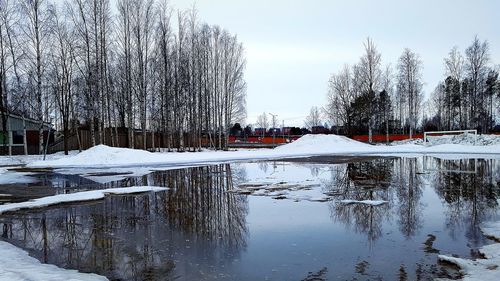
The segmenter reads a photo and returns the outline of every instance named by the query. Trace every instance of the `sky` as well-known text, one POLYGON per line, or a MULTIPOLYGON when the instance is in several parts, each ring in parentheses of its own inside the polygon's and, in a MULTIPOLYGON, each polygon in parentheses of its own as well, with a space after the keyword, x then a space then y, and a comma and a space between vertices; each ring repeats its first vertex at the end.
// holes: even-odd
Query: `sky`
POLYGON ((404 48, 409 48, 420 55, 424 65, 423 73, 424 93, 426 97, 444 77, 444 59, 452 47, 456 46, 463 52, 477 34, 480 39, 489 41, 492 63, 500 64, 500 1, 496 0, 375 0, 296 0, 196 0, 171 0, 172 7, 187 10, 195 5, 200 19, 210 24, 216 24, 237 35, 246 52, 247 65, 245 75, 247 83, 247 123, 255 123, 257 116, 263 112, 277 114, 279 120, 287 126, 304 126, 304 120, 312 106, 325 106, 329 77, 340 70, 344 65, 357 63, 363 52, 363 44, 368 36, 373 40, 382 56, 382 63, 395 66, 404 48))

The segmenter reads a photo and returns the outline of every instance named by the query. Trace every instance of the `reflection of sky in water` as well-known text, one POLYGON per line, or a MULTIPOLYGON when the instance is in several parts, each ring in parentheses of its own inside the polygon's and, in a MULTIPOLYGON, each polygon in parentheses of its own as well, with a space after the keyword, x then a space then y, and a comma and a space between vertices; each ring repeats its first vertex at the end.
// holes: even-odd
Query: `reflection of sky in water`
MULTIPOLYGON (((0 224, 12 223, 12 236, 4 231, 4 237, 22 247, 30 249, 37 258, 43 258, 42 243, 33 243, 23 238, 22 219, 27 219, 33 227, 30 232, 40 242, 43 237, 41 223, 45 219, 48 226, 50 244, 49 261, 67 267, 78 267, 78 262, 70 265, 59 257, 68 252, 62 238, 70 237, 67 226, 78 226, 77 237, 93 246, 82 252, 81 256, 95 256, 98 264, 90 265, 83 260, 79 268, 112 276, 150 276, 152 280, 165 280, 177 276, 185 280, 299 280, 326 267, 328 280, 356 278, 360 280, 382 278, 388 280, 398 279, 403 270, 411 281, 418 275, 427 278, 435 277, 432 272, 441 270, 436 263, 437 252, 424 252, 424 242, 432 235, 437 236, 431 248, 443 254, 453 254, 471 258, 471 250, 489 242, 480 233, 478 227, 481 221, 498 219, 497 208, 498 202, 499 160, 439 160, 428 157, 425 170, 423 158, 409 159, 382 158, 366 161, 358 160, 348 164, 327 164, 323 162, 260 162, 210 166, 157 172, 104 185, 132 185, 143 183, 172 187, 169 191, 155 195, 114 197, 95 203, 72 207, 64 207, 0 217, 0 224), (247 196, 226 192, 245 182, 301 182, 310 181, 320 184, 309 190, 292 191, 292 193, 317 195, 335 191, 329 202, 276 200, 268 196, 247 196), (340 199, 373 200, 387 200, 387 204, 376 206, 337 204, 340 199), (113 263, 113 269, 103 269, 104 261, 113 263), (67 224, 71 217, 76 218, 76 223, 67 224), (131 263, 136 265, 135 273, 131 273, 131 263), (459 173, 474 170, 477 174, 459 173), (101 243, 110 243, 106 249, 101 243), (459 171, 451 173, 444 170, 459 171)), ((76 178, 58 175, 57 179, 71 181, 76 178)))

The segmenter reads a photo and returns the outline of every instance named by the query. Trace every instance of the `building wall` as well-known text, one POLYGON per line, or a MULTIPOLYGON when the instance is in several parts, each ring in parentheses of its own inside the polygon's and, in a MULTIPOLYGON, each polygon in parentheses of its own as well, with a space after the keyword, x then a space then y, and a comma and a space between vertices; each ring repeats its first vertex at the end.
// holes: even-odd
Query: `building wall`
MULTIPOLYGON (((7 116, 8 118, 8 122, 7 129, 13 131, 20 131, 24 130, 23 120, 21 117, 13 116, 7 116)), ((40 123, 36 121, 28 119, 25 120, 26 130, 39 130, 40 126, 40 123)), ((1 119, 1 114, 0 116, 0 131, 3 131, 3 123, 1 119)), ((46 124, 44 124, 44 130, 48 130, 49 128, 50 127, 46 124)))
MULTIPOLYGON (((26 127, 27 150, 29 154, 40 154, 39 147, 39 134, 40 122, 26 118, 23 122, 23 118, 18 116, 12 115, 7 116, 7 134, 4 133, 3 123, 0 116, 0 155, 9 155, 9 139, 11 142, 11 146, 10 150, 13 155, 17 155, 24 154, 24 128, 26 127)), ((45 134, 45 139, 50 128, 45 122, 44 126, 45 134)))

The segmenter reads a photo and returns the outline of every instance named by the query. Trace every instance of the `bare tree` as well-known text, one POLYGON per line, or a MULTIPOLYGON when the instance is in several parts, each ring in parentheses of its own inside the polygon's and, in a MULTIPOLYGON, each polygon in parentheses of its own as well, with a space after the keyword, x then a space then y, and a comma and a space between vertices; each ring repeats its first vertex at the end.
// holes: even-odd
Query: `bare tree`
POLYGON ((309 114, 306 118, 305 122, 305 126, 308 128, 312 128, 317 126, 321 126, 322 124, 321 111, 319 107, 315 106, 311 107, 309 114))
POLYGON ((29 59, 29 72, 34 73, 34 79, 35 87, 33 108, 37 119, 40 120, 39 135, 39 153, 43 152, 44 137, 43 133, 44 121, 48 115, 49 109, 47 103, 43 104, 44 96, 43 88, 44 64, 46 57, 45 49, 46 51, 49 37, 51 33, 51 29, 47 4, 45 0, 23 0, 19 2, 23 16, 28 20, 23 21, 22 28, 25 37, 27 38, 26 53, 29 59))
POLYGON ((336 125, 337 129, 337 134, 340 126, 344 126, 347 133, 349 133, 351 129, 352 119, 351 104, 355 97, 353 89, 352 90, 351 71, 349 65, 345 65, 343 69, 337 74, 333 74, 329 81, 328 97, 327 95, 328 102, 325 110, 328 117, 332 123, 336 125))
POLYGON ((258 126, 263 129, 263 135, 264 137, 265 132, 269 126, 269 122, 267 116, 267 115, 264 111, 262 114, 257 117, 257 121, 256 122, 257 126, 258 126))
MULTIPOLYGON (((368 37, 366 43, 364 44, 365 50, 365 54, 361 58, 359 64, 360 85, 361 85, 362 94, 367 95, 372 101, 369 102, 369 105, 374 105, 375 93, 379 91, 380 86, 381 72, 381 54, 377 51, 376 47, 371 39, 368 37)), ((372 138, 372 131, 375 124, 374 116, 373 112, 369 112, 369 118, 368 125, 369 137, 370 143, 372 138)))
POLYGON ((52 83, 52 87, 57 108, 61 117, 64 142, 64 151, 67 156, 69 148, 68 143, 70 135, 70 118, 72 114, 72 106, 74 102, 73 97, 73 84, 75 64, 75 34, 71 28, 67 17, 61 17, 61 14, 68 14, 59 12, 55 6, 52 11, 52 18, 54 22, 54 43, 50 58, 50 71, 52 83))
POLYGON ((409 135, 411 139, 416 128, 422 100, 422 72, 422 62, 420 59, 419 55, 406 48, 403 52, 399 59, 398 66, 398 77, 397 92, 400 97, 400 100, 405 100, 407 109, 407 124, 409 128, 409 135))
MULTIPOLYGON (((199 150, 203 144, 218 149, 226 149, 231 125, 246 118, 246 83, 244 79, 245 64, 244 49, 238 38, 222 28, 201 23, 195 10, 177 12, 177 23, 172 24, 172 10, 166 0, 116 0, 116 18, 109 0, 68 0, 62 5, 52 5, 52 0, 24 0, 19 3, 12 3, 7 0, 0 0, 1 76, 2 109, 12 100, 20 111, 40 120, 54 119, 57 128, 62 130, 66 140, 71 130, 76 128, 79 148, 82 142, 78 133, 79 124, 83 123, 82 129, 90 131, 90 145, 103 144, 119 145, 119 126, 127 131, 127 146, 146 148, 166 145, 169 149, 175 147, 181 150, 199 150), (17 37, 12 26, 12 16, 17 9, 23 12, 19 20, 22 33, 17 37), (13 41, 18 46, 23 46, 21 55, 14 53, 13 41), (21 65, 24 73, 17 73, 19 57, 23 58, 21 65), (140 128, 142 138, 136 139, 135 128, 140 128), (21 98, 22 93, 31 93, 32 98, 21 98)), ((42 145, 43 135, 41 130, 40 139, 42 145)), ((65 150, 69 147, 65 140, 65 150)))
POLYGON ((455 118, 456 115, 458 115, 458 124, 460 128, 465 128, 466 124, 463 122, 469 118, 464 116, 463 106, 466 104, 466 100, 463 96, 461 87, 463 79, 464 71, 464 59, 456 46, 450 50, 448 57, 444 59, 447 78, 448 89, 447 94, 448 101, 446 107, 448 114, 447 118, 448 120, 448 130, 450 130, 454 127, 451 120, 455 118), (458 112, 455 113, 453 109, 455 108, 458 107, 458 112), (453 103, 451 99, 454 99, 453 103))
POLYGON ((488 121, 488 117, 486 117, 486 109, 485 104, 486 98, 484 94, 484 88, 488 70, 487 65, 489 61, 489 45, 487 41, 481 42, 477 36, 476 36, 470 46, 465 51, 465 64, 469 86, 470 95, 469 102, 470 104, 469 115, 472 122, 472 126, 481 128, 484 132, 489 126, 488 121))

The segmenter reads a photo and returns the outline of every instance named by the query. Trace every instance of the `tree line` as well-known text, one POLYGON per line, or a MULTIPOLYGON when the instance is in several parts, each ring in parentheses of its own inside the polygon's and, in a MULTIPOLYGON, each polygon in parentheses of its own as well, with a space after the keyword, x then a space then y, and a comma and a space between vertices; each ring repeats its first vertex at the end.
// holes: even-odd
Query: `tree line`
MULTIPOLYGON (((498 77, 499 69, 490 62, 488 41, 482 41, 475 37, 472 43, 465 51, 465 55, 461 54, 457 47, 453 48, 444 62, 446 80, 439 84, 428 100, 424 100, 422 72, 423 63, 419 55, 410 49, 404 49, 394 68, 389 64, 383 66, 381 56, 372 40, 368 38, 364 45, 364 53, 357 64, 344 66, 340 71, 331 75, 328 84, 327 104, 324 108, 324 113, 333 126, 334 132, 348 135, 377 133, 381 134, 398 133, 413 136, 417 130, 437 130, 476 129, 480 132, 485 133, 495 130, 495 121, 500 100, 500 81, 498 77)), ((307 119, 312 118, 312 112, 307 119)))
POLYGON ((2 122, 6 122, 5 112, 12 112, 27 118, 32 118, 41 121, 39 137, 41 146, 43 142, 42 121, 54 123, 64 136, 64 147, 67 152, 69 136, 74 135, 78 138, 78 128, 84 128, 90 131, 92 145, 104 143, 119 146, 146 148, 146 139, 148 134, 160 136, 162 147, 197 150, 203 145, 218 149, 225 149, 230 125, 246 117, 246 84, 244 79, 245 61, 243 46, 236 36, 221 28, 200 21, 194 8, 187 11, 176 11, 164 0, 117 0, 113 10, 109 0, 67 0, 62 3, 48 0, 0 0, 0 109, 2 113, 2 122), (127 131, 127 144, 119 143, 119 131, 127 131), (142 137, 142 147, 137 146, 134 135, 138 130, 142 137))

